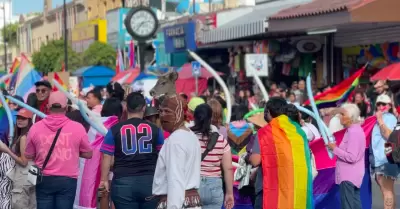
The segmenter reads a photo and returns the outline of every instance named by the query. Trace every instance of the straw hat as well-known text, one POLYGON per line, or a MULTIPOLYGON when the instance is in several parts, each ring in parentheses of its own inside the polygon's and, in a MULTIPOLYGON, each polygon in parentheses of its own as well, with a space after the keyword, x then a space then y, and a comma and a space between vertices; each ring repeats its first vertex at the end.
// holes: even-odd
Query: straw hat
POLYGON ((265 120, 264 117, 264 113, 260 113, 256 114, 246 119, 251 123, 252 123, 257 126, 262 127, 263 127, 268 124, 265 120))

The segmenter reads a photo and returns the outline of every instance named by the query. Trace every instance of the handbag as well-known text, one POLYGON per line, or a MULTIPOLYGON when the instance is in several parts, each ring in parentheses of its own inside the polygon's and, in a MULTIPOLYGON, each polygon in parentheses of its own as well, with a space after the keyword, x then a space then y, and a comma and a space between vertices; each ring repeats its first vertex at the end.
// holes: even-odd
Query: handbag
POLYGON ((53 141, 48 153, 46 157, 43 165, 42 168, 40 168, 36 165, 32 165, 29 169, 28 174, 28 182, 32 184, 32 185, 36 185, 42 182, 43 173, 42 172, 46 167, 51 155, 53 151, 58 138, 62 128, 60 128, 58 129, 53 141))

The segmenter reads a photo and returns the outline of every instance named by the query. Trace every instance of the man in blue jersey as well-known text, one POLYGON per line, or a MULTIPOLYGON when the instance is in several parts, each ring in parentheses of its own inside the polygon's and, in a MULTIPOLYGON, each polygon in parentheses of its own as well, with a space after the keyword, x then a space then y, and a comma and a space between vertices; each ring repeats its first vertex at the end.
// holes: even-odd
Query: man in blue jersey
POLYGON ((127 120, 119 123, 112 127, 105 136, 101 149, 103 156, 100 188, 104 188, 108 193, 110 188, 108 181, 108 176, 113 156, 114 156, 113 175, 111 186, 111 198, 114 204, 117 209, 155 209, 157 204, 157 199, 146 200, 146 198, 152 196, 152 183, 159 151, 164 140, 163 134, 162 130, 153 123, 143 120, 143 116, 146 106, 145 98, 139 92, 133 92, 128 95, 126 99, 128 116, 127 120))

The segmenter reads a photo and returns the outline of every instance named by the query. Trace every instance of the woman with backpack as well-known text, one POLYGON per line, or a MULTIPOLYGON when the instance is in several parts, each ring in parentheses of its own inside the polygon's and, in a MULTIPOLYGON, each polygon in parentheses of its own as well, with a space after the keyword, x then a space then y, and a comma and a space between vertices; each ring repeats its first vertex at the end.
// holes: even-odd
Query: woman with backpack
POLYGON ((208 104, 202 104, 197 106, 194 112, 194 125, 190 128, 198 137, 201 147, 202 156, 201 169, 201 179, 199 191, 202 202, 202 209, 220 209, 222 204, 224 205, 226 209, 230 209, 234 207, 233 186, 233 175, 222 175, 222 173, 230 174, 232 171, 232 158, 229 145, 226 139, 217 132, 212 131, 216 129, 211 126, 212 110, 208 104), (224 195, 223 180, 225 184, 225 197, 224 195))

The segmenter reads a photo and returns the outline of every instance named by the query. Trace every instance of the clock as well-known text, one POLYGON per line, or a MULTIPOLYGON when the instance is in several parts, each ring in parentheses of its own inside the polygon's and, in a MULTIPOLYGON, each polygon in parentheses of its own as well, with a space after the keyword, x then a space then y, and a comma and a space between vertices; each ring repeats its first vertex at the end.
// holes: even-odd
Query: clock
POLYGON ((145 41, 149 39, 152 39, 156 32, 158 28, 158 20, 155 13, 154 14, 153 10, 147 7, 135 7, 137 8, 132 8, 127 15, 124 21, 124 23, 127 29, 127 32, 132 36, 134 40, 141 41, 145 41))

